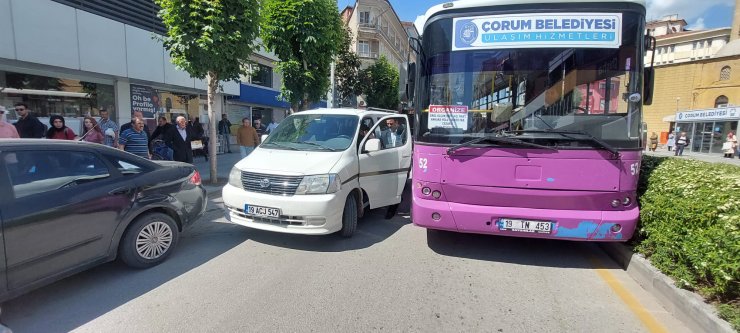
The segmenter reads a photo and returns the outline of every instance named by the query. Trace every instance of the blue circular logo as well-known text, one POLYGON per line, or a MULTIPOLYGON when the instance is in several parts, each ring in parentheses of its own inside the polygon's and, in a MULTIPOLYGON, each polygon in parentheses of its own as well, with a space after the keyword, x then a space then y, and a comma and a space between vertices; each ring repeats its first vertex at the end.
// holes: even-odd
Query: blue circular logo
POLYGON ((462 28, 459 34, 461 41, 469 45, 473 43, 477 40, 478 34, 478 29, 476 25, 472 22, 468 22, 463 24, 462 28))

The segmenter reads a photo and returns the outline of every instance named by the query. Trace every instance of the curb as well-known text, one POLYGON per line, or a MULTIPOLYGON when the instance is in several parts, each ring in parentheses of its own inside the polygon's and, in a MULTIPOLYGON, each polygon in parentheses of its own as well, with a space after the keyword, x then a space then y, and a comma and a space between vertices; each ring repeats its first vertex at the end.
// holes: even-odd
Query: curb
POLYGON ((699 332, 711 332, 736 333, 730 324, 718 317, 713 306, 709 305, 698 295, 692 292, 676 287, 673 280, 652 266, 649 261, 640 255, 634 253, 622 243, 599 243, 600 247, 628 273, 643 288, 654 296, 667 311, 680 320, 692 331, 699 332))

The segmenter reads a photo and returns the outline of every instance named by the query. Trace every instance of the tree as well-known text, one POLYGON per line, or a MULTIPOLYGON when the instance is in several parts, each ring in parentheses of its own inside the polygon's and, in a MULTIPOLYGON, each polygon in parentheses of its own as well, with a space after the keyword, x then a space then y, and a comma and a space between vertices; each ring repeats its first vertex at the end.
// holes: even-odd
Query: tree
POLYGON ((361 63, 358 55, 351 50, 353 40, 352 31, 345 25, 336 64, 335 73, 337 84, 336 92, 340 102, 343 106, 349 104, 350 98, 362 93, 362 89, 359 75, 361 63))
POLYGON ((158 13, 167 29, 167 36, 163 38, 165 48, 169 50, 172 61, 177 67, 187 72, 194 78, 207 79, 209 131, 212 138, 209 143, 211 183, 217 183, 216 145, 217 139, 216 123, 218 119, 214 113, 213 105, 215 96, 219 87, 219 81, 238 80, 241 74, 245 74, 245 65, 256 46, 255 40, 258 35, 259 23, 259 0, 154 0, 163 9, 158 13))
POLYGON ((385 56, 381 56, 381 58, 374 64, 361 72, 361 79, 364 83, 365 87, 363 88, 368 107, 375 107, 393 110, 397 109, 399 105, 399 71, 389 63, 385 56))
POLYGON ((342 25, 335 0, 264 0, 261 36, 266 47, 274 52, 280 60, 277 66, 283 75, 282 96, 297 109, 306 110, 312 101, 317 101, 324 97, 329 88, 330 66, 339 49, 342 39, 342 25))

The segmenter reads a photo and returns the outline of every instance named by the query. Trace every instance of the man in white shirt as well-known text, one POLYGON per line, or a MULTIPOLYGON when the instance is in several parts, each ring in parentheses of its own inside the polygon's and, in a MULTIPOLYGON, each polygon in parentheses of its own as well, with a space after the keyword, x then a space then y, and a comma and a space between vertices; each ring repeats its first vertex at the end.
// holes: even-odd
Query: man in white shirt
POLYGON ((279 124, 274 118, 268 126, 267 125, 266 133, 269 134, 276 128, 277 128, 279 124))

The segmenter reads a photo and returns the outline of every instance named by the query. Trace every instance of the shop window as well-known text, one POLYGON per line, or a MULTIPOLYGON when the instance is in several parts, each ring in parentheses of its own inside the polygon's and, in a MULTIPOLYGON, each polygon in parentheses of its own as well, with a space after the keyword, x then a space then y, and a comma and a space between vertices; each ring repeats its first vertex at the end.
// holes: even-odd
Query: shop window
POLYGON ((728 102, 729 102, 727 97, 723 95, 720 96, 716 98, 714 108, 723 107, 727 106, 728 102))
MULTIPOLYGON (((71 118, 83 117, 87 115, 98 116, 98 110, 103 107, 110 111, 110 116, 115 120, 115 94, 113 85, 70 79, 12 72, 0 71, 0 105, 12 110, 13 104, 20 102, 27 104, 32 113, 38 117, 48 117, 53 114, 71 118)), ((15 120, 17 115, 12 112, 7 116, 10 121, 15 120)))
POLYGON ((731 67, 729 66, 725 66, 721 69, 720 76, 720 81, 722 81, 729 80, 731 76, 731 67))
POLYGON ((253 70, 251 79, 251 83, 253 84, 271 88, 273 87, 273 71, 271 67, 260 64, 256 64, 258 65, 252 67, 253 70))

